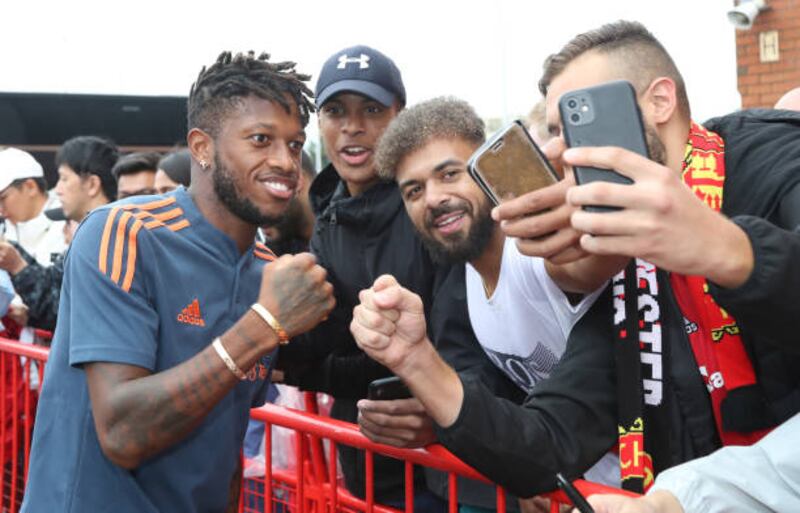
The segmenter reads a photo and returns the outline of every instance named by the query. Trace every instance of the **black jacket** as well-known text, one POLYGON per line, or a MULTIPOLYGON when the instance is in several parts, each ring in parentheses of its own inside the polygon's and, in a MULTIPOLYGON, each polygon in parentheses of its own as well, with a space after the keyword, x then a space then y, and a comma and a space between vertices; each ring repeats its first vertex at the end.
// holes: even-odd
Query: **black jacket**
POLYGON ((16 242, 12 242, 28 265, 21 271, 11 277, 15 291, 28 308, 28 326, 51 331, 55 330, 59 304, 61 286, 63 277, 65 252, 60 254, 54 254, 50 266, 43 266, 21 247, 16 242))
MULTIPOLYGON (((371 286, 376 278, 385 273, 392 274, 403 286, 420 295, 425 306, 429 337, 447 362, 465 375, 473 376, 494 393, 520 403, 525 395, 492 364, 481 348, 472 330, 467 309, 464 265, 437 265, 430 258, 406 213, 397 185, 393 183, 378 183, 356 198, 349 197, 335 169, 330 165, 318 175, 310 189, 310 200, 316 216, 315 229, 310 248, 327 272, 338 304, 326 322, 281 349, 277 366, 286 370, 286 382, 307 390, 326 392, 336 397, 331 416, 354 423, 357 419, 356 400, 366 397, 367 386, 371 380, 391 375, 387 369, 374 361, 358 348, 349 331, 353 308, 359 303, 358 292, 371 286)), ((403 499, 404 465, 398 460, 375 456, 374 461, 376 499, 383 502, 403 499)), ((364 496, 365 463, 363 453, 340 445, 340 458, 348 489, 356 495, 364 496)), ((459 487, 459 500, 463 503, 488 507, 494 505, 495 487, 472 482, 459 487)), ((429 471, 427 478, 433 492, 447 498, 446 475, 429 471)), ((424 489, 423 472, 415 472, 415 489, 424 489)))
MULTIPOLYGON (((736 318, 756 372, 758 385, 742 397, 731 397, 723 411, 724 423, 748 429, 778 425, 800 409, 800 337, 795 333, 800 292, 800 188, 800 115, 783 111, 746 111, 708 121, 707 127, 722 136, 726 144, 726 174, 722 211, 744 230, 751 241, 755 256, 755 268, 746 284, 729 290, 710 284, 715 300, 736 318)), ((455 424, 438 432, 440 441, 468 464, 518 495, 526 496, 553 488, 556 471, 576 476, 584 472, 617 442, 617 403, 613 344, 611 295, 607 291, 573 329, 565 354, 549 379, 539 384, 521 407, 496 397, 477 380, 462 376, 465 389, 464 404, 455 424)), ((662 298, 662 343, 670 346, 668 389, 664 391, 671 399, 670 426, 658 426, 669 431, 671 461, 656 463, 656 471, 701 456, 719 447, 710 400, 695 363, 685 331, 683 319, 674 300, 666 273, 658 272, 662 298)))

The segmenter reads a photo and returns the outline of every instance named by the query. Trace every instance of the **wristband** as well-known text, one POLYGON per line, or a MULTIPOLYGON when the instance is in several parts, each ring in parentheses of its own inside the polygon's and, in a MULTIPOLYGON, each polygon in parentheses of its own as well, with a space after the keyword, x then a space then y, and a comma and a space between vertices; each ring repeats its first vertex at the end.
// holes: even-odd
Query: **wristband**
POLYGON ((289 343, 289 336, 274 316, 263 306, 259 303, 255 302, 250 308, 257 313, 265 323, 269 325, 272 330, 274 330, 278 337, 279 342, 281 345, 285 345, 289 343))
POLYGON ((245 373, 239 368, 221 343, 221 339, 218 337, 213 340, 212 345, 218 355, 233 374, 240 380, 245 380, 247 377, 245 373))

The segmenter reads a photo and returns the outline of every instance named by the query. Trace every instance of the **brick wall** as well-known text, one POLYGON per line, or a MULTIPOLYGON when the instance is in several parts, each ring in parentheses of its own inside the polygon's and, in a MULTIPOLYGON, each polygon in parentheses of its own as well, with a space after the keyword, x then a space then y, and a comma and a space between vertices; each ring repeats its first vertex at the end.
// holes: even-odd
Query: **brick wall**
POLYGON ((743 108, 762 107, 771 107, 786 91, 800 86, 800 0, 767 0, 768 9, 761 12, 750 30, 736 30, 738 88, 741 95, 743 108), (779 60, 775 62, 760 62, 759 33, 778 30, 779 46, 779 60))

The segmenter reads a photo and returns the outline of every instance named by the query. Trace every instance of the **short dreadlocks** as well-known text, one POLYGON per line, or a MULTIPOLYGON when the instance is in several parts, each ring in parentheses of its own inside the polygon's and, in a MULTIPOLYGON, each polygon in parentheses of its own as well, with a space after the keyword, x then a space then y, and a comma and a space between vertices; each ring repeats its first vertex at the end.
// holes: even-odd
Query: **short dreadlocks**
POLYGON ((257 58, 254 52, 238 53, 234 56, 227 51, 221 53, 214 64, 207 68, 203 67, 190 91, 188 101, 188 128, 200 128, 215 137, 218 133, 220 122, 227 112, 244 98, 251 95, 280 104, 289 113, 291 108, 286 96, 287 94, 295 101, 301 120, 301 124, 305 127, 314 108, 312 100, 314 94, 305 84, 311 76, 295 72, 296 63, 287 61, 274 63, 269 62, 270 55, 262 52, 257 58))

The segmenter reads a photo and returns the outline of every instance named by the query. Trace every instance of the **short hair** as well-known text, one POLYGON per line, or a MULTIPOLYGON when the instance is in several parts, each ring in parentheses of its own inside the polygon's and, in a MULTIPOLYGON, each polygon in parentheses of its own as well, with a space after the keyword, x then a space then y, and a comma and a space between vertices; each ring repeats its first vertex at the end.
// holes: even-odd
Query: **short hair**
POLYGON ((557 53, 550 55, 544 62, 544 71, 539 83, 540 92, 546 96, 550 84, 575 59, 590 51, 596 51, 614 58, 615 67, 620 73, 620 78, 624 78, 633 83, 637 91, 641 91, 657 77, 664 76, 671 78, 675 83, 679 112, 690 119, 691 113, 684 80, 671 57, 664 47, 646 27, 638 22, 621 20, 578 35, 571 40, 557 53))
POLYGON ((485 141, 485 126, 483 121, 467 102, 453 97, 438 97, 420 103, 399 113, 386 130, 380 139, 376 153, 376 166, 380 177, 388 180, 394 179, 397 167, 404 157, 426 145, 429 141, 437 139, 459 138, 469 143, 480 145, 485 141))
POLYGON ((156 152, 136 152, 121 157, 116 163, 112 169, 112 174, 118 182, 120 176, 138 173, 144 171, 151 171, 156 172, 158 164, 160 158, 160 154, 156 152))
POLYGON ((187 187, 190 185, 191 175, 191 154, 189 149, 183 149, 172 152, 161 158, 157 165, 157 168, 163 170, 172 181, 187 187))
POLYGON ((216 138, 222 120, 232 108, 237 107, 244 98, 252 95, 281 105, 288 113, 292 111, 285 95, 292 98, 296 105, 302 126, 307 126, 310 113, 314 110, 312 99, 313 94, 306 84, 310 76, 295 72, 296 63, 287 61, 274 63, 269 62, 269 54, 261 53, 257 58, 254 52, 238 53, 234 56, 228 51, 221 53, 214 64, 208 67, 203 67, 190 90, 187 107, 188 115, 188 129, 199 128, 216 138))
POLYGON ((111 140, 95 136, 79 136, 67 140, 58 151, 55 158, 55 166, 67 165, 77 174, 84 177, 88 175, 96 175, 100 178, 103 191, 106 197, 110 200, 116 199, 117 189, 117 183, 111 171, 119 157, 119 151, 117 147, 111 140))

